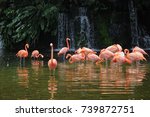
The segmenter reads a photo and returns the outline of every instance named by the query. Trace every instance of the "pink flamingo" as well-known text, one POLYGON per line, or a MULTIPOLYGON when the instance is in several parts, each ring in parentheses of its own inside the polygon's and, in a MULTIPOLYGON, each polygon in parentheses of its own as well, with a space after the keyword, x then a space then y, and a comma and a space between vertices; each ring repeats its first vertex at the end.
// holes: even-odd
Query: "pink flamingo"
POLYGON ((113 44, 115 45, 108 46, 106 49, 114 53, 120 51, 122 51, 122 47, 118 44, 113 44))
POLYGON ((99 56, 102 62, 102 60, 105 60, 106 62, 106 67, 108 64, 108 60, 112 59, 114 55, 114 53, 106 49, 102 49, 100 52, 99 56))
POLYGON ((113 58, 114 54, 114 53, 106 49, 102 49, 100 52, 99 57, 102 59, 108 60, 113 58))
POLYGON ((23 59, 24 59, 28 57, 28 50, 27 49, 29 48, 29 44, 25 44, 25 50, 23 50, 23 49, 18 51, 16 55, 16 56, 20 58, 20 64, 23 57, 23 59))
POLYGON ((86 47, 83 47, 80 52, 84 52, 86 56, 87 55, 90 53, 97 53, 95 52, 91 49, 86 47))
POLYGON ((40 54, 38 50, 34 50, 32 53, 31 58, 33 57, 34 59, 37 58, 41 57, 41 58, 45 57, 41 54, 40 54))
POLYGON ((131 52, 130 54, 128 49, 125 49, 124 52, 125 53, 127 58, 133 62, 133 61, 137 61, 136 62, 141 60, 145 60, 146 62, 146 59, 143 55, 142 53, 138 52, 131 52))
POLYGON ((49 70, 54 70, 57 66, 57 60, 53 58, 53 45, 54 44, 50 43, 51 49, 51 58, 48 62, 48 67, 51 69, 49 70))
POLYGON ((69 50, 70 46, 69 45, 69 40, 71 39, 67 38, 66 37, 66 41, 67 47, 64 47, 58 52, 58 56, 63 55, 65 55, 69 50))
POLYGON ((74 62, 78 62, 82 60, 85 60, 85 56, 84 53, 80 53, 80 54, 74 54, 75 55, 67 54, 66 59, 68 59, 69 58, 69 63, 74 63, 74 62), (69 58, 70 57, 70 58, 69 58))
POLYGON ((98 56, 94 53, 89 53, 87 56, 87 60, 95 62, 96 64, 101 60, 99 56, 98 56))
POLYGON ((120 64, 125 63, 131 64, 131 61, 127 58, 126 57, 123 52, 122 52, 115 54, 112 60, 112 62, 116 62, 120 64))
POLYGON ((148 55, 143 49, 137 46, 133 48, 133 52, 141 52, 143 54, 148 55))

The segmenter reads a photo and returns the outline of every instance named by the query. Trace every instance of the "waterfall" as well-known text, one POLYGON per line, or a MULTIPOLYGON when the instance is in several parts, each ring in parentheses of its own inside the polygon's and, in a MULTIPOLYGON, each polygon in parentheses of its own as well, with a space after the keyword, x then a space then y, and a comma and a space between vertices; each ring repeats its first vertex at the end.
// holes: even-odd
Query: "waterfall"
POLYGON ((76 35, 80 34, 78 42, 76 42, 77 43, 79 43, 77 47, 81 46, 80 42, 83 40, 84 40, 84 45, 90 48, 93 48, 94 46, 94 32, 93 34, 94 30, 94 24, 90 23, 88 17, 86 13, 87 13, 87 8, 83 7, 80 7, 79 9, 79 13, 76 17, 75 15, 72 19, 68 16, 71 14, 63 13, 59 13, 58 20, 58 31, 57 29, 58 33, 57 32, 58 36, 58 43, 57 48, 59 49, 65 46, 65 41, 66 37, 70 38, 71 39, 70 43, 71 47, 70 48, 74 50, 76 45, 75 45, 75 39, 74 41, 76 35), (78 20, 79 20, 78 24, 76 26, 75 22, 78 20), (78 27, 79 30, 77 31, 76 32, 75 27, 78 27))
POLYGON ((132 42, 132 46, 139 46, 139 40, 138 27, 137 16, 137 12, 133 2, 133 0, 129 0, 128 6, 129 8, 129 15, 130 19, 131 33, 132 42))
POLYGON ((57 47, 58 49, 64 47, 64 43, 65 43, 66 36, 68 33, 68 18, 67 14, 63 13, 59 13, 58 20, 58 43, 57 47))
POLYGON ((86 41, 87 45, 87 47, 92 48, 94 45, 93 33, 91 25, 88 18, 86 14, 87 12, 87 8, 83 7, 80 7, 79 10, 80 26, 80 35, 81 33, 80 38, 82 41, 84 39, 86 41))
POLYGON ((71 41, 69 42, 71 42, 70 46, 71 44, 71 49, 75 50, 73 49, 75 49, 75 45, 74 38, 75 38, 74 34, 75 36, 74 31, 74 22, 71 20, 70 19, 69 26, 69 30, 70 34, 69 32, 71 41))
POLYGON ((69 22, 68 14, 64 13, 59 13, 58 20, 58 31, 57 29, 58 33, 58 43, 57 48, 59 49, 65 46, 66 46, 66 41, 65 41, 67 37, 71 39, 70 41, 71 45, 70 43, 71 47, 69 48, 74 49, 75 45, 74 44, 74 26, 72 22, 70 20, 69 22))

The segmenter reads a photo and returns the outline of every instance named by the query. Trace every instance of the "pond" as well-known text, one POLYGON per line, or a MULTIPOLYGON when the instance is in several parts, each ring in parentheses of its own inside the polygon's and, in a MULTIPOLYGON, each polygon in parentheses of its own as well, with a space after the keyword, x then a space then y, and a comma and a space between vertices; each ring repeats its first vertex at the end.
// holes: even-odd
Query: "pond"
MULTIPOLYGON (((58 60, 58 64, 57 68, 54 73, 50 72, 50 71, 47 65, 47 62, 49 58, 49 54, 45 53, 46 57, 42 60, 43 59, 37 60, 32 60, 30 57, 26 59, 24 66, 20 66, 19 62, 19 58, 14 55, 17 53, 11 53, 0 51, 1 58, 0 59, 0 99, 3 100, 11 100, 9 99, 16 100, 50 100, 48 99, 57 100, 105 100, 110 99, 108 100, 114 99, 112 100, 124 99, 128 100, 129 99, 133 100, 136 99, 150 99, 150 69, 150 62, 146 61, 139 64, 125 65, 108 64, 108 67, 104 63, 96 65, 91 62, 81 62, 77 63, 69 64, 67 60, 64 62, 58 60)), ((56 59, 56 54, 55 57, 56 59)))

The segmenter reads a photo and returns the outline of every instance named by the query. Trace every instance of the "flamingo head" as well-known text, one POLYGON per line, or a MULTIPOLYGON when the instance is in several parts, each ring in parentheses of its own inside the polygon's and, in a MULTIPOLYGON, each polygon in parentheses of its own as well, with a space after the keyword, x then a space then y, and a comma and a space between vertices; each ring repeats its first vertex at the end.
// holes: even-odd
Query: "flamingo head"
POLYGON ((66 42, 67 41, 69 40, 70 42, 70 38, 66 38, 66 42))
POLYGON ((51 48, 53 45, 51 42, 50 44, 51 48))
POLYGON ((29 44, 24 45, 28 48, 29 48, 29 44))

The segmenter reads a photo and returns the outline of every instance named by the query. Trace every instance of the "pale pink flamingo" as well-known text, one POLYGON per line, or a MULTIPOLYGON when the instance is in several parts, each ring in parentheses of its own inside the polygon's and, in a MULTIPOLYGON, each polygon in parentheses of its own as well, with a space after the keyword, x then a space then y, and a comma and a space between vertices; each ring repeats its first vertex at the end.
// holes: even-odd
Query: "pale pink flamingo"
POLYGON ((78 62, 82 60, 82 61, 85 60, 85 56, 84 53, 80 53, 80 54, 73 54, 72 56, 71 54, 67 54, 66 59, 68 59, 69 58, 69 63, 74 63, 74 62, 78 62), (70 58, 69 57, 70 57, 70 58))
POLYGON ((53 58, 53 45, 54 44, 50 43, 51 49, 51 58, 48 62, 48 67, 51 69, 49 70, 54 70, 57 66, 57 60, 53 58))
POLYGON ((135 47, 134 47, 132 51, 135 52, 141 52, 143 54, 148 55, 143 49, 137 46, 135 47))
POLYGON ((21 64, 21 60, 27 58, 28 56, 28 50, 27 49, 29 48, 29 44, 25 44, 25 49, 19 50, 16 55, 16 56, 20 58, 20 62, 21 64))
POLYGON ((36 59, 40 57, 42 58, 45 57, 41 54, 40 54, 38 50, 34 50, 32 53, 31 58, 33 57, 35 59, 36 57, 36 59))
POLYGON ((116 62, 120 64, 126 63, 131 64, 131 60, 130 60, 127 58, 126 57, 123 52, 121 52, 116 54, 115 54, 112 60, 112 62, 116 62))
POLYGON ((114 54, 114 53, 106 49, 102 49, 100 52, 99 56, 102 62, 103 60, 107 61, 105 62, 107 67, 108 63, 108 60, 111 60, 113 58, 114 54))
POLYGON ((70 39, 68 38, 66 38, 66 41, 67 47, 63 47, 58 53, 58 56, 62 55, 66 56, 65 55, 69 50, 70 49, 69 42, 70 39))
POLYGON ((102 49, 100 52, 99 57, 102 59, 109 60, 113 58, 114 54, 114 53, 106 49, 102 49))
POLYGON ((108 46, 106 49, 114 53, 120 51, 122 51, 122 49, 121 45, 117 44, 113 44, 115 45, 108 46))
POLYGON ((100 57, 94 53, 89 53, 87 56, 87 60, 94 62, 97 64, 100 60, 101 61, 100 57))
POLYGON ((86 56, 87 55, 90 53, 97 53, 95 52, 91 49, 86 47, 83 47, 80 52, 84 52, 86 56))
POLYGON ((137 61, 136 62, 141 60, 145 60, 146 62, 146 59, 143 55, 142 53, 138 52, 131 52, 130 54, 128 49, 125 49, 124 52, 125 53, 127 58, 133 62, 133 61, 137 61))

